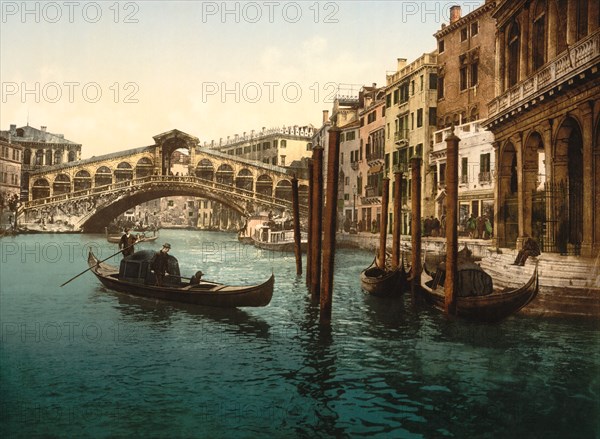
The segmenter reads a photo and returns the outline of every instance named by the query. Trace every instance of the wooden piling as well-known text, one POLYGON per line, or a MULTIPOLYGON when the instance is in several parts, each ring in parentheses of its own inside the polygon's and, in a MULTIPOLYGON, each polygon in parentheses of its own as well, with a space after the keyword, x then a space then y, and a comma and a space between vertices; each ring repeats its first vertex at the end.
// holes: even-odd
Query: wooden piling
POLYGON ((323 204, 323 148, 317 145, 314 150, 313 165, 313 176, 314 186, 312 209, 312 235, 311 278, 311 284, 310 289, 313 300, 315 300, 320 296, 321 276, 322 224, 323 204))
POLYGON ((334 269, 337 217, 338 190, 339 168, 340 130, 336 126, 329 129, 328 164, 327 177, 326 206, 324 220, 323 259, 321 292, 320 297, 320 322, 323 324, 329 324, 331 320, 332 310, 332 297, 334 278, 334 269))
POLYGON ((390 181, 388 177, 384 177, 382 181, 382 196, 381 215, 380 228, 379 251, 377 265, 380 269, 385 269, 386 253, 386 243, 388 219, 389 191, 389 181, 390 181))
POLYGON ((400 249, 401 239, 401 205, 402 207, 401 199, 402 189, 403 173, 398 170, 394 172, 394 191, 393 214, 394 221, 393 225, 392 244, 392 262, 391 260, 392 270, 400 266, 401 248, 400 249))
POLYGON ((296 262, 296 271, 298 276, 302 274, 302 261, 301 238, 300 224, 299 209, 299 204, 298 181, 295 175, 294 175, 291 182, 292 184, 292 195, 293 215, 294 237, 294 246, 296 262))
POLYGON ((450 315, 455 315, 455 300, 457 277, 458 241, 457 237, 458 199, 458 147, 460 140, 454 133, 454 128, 453 126, 451 132, 445 140, 447 145, 446 157, 446 260, 445 267, 446 275, 444 283, 445 303, 445 314, 450 315))
POLYGON ((410 159, 411 167, 411 209, 412 213, 411 224, 411 237, 412 257, 411 292, 414 299, 417 295, 420 287, 421 271, 421 161, 421 157, 413 157, 410 159))
MULTIPOLYGON (((307 160, 308 168, 308 179, 309 183, 308 200, 307 238, 306 264, 307 268, 306 273, 306 286, 310 289, 311 284, 311 280, 312 242, 312 212, 313 192, 314 188, 313 177, 313 159, 311 158, 307 160)), ((314 150, 313 153, 314 156, 314 150)))

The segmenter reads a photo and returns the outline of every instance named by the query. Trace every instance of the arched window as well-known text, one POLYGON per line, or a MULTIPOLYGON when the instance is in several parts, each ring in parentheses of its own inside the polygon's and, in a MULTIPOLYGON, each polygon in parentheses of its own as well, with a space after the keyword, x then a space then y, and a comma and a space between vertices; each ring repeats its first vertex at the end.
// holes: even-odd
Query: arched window
POLYGON ((43 161, 44 155, 42 150, 37 150, 35 154, 35 161, 34 165, 39 166, 43 165, 43 161))
POLYGON ((100 166, 102 167, 98 168, 95 174, 95 179, 94 183, 95 187, 98 187, 107 185, 112 184, 112 172, 109 168, 105 166, 100 166))
POLYGON ((291 201, 292 194, 292 190, 291 183, 289 180, 281 180, 280 183, 279 181, 275 190, 275 198, 279 199, 283 199, 291 201))
POLYGON ((62 162, 62 150, 56 150, 54 153, 54 164, 61 164, 62 162))
POLYGON ((535 7, 533 19, 532 52, 532 67, 534 72, 536 71, 546 63, 546 15, 547 4, 545 0, 538 0, 535 7))
POLYGON ((70 187, 71 185, 69 176, 65 174, 60 174, 56 176, 53 185, 53 195, 58 195, 70 192, 70 187))
POLYGON ((229 185, 233 185, 234 177, 234 172, 232 167, 226 164, 222 164, 218 169, 216 173, 216 181, 219 183, 229 185))
POLYGON ((35 181, 32 187, 32 200, 43 198, 46 198, 50 196, 50 186, 48 181, 44 178, 40 178, 35 181))
POLYGON ((563 16, 567 10, 568 4, 568 0, 556 0, 550 2, 552 13, 555 17, 554 21, 556 28, 555 37, 556 35, 556 54, 560 54, 567 49, 567 20, 563 18, 563 16))
POLYGON ((207 159, 202 159, 197 165, 195 170, 195 174, 198 178, 211 181, 214 179, 214 168, 211 161, 207 159))
POLYGON ((91 176, 87 170, 83 170, 76 172, 74 179, 74 191, 86 190, 91 188, 92 185, 91 180, 91 176))
POLYGON ((246 190, 251 191, 253 187, 253 176, 250 170, 243 168, 239 172, 236 178, 236 187, 242 189, 246 190))
POLYGON ((153 163, 151 159, 147 157, 143 157, 136 163, 135 174, 136 178, 140 178, 152 175, 154 167, 153 163))
POLYGON ((117 165, 117 169, 115 171, 115 178, 116 182, 128 181, 133 179, 133 171, 132 166, 126 162, 122 162, 117 165))
POLYGON ((270 176, 262 174, 257 180, 256 185, 256 192, 263 195, 272 196, 273 184, 273 182, 270 176))
POLYGON ((70 150, 68 154, 68 162, 72 162, 75 161, 76 157, 76 155, 75 151, 70 150))
POLYGON ((520 53, 520 30, 517 22, 513 22, 509 28, 507 44, 508 42, 508 58, 507 62, 508 74, 508 87, 511 87, 517 83, 519 79, 519 69, 520 65, 519 61, 520 53))

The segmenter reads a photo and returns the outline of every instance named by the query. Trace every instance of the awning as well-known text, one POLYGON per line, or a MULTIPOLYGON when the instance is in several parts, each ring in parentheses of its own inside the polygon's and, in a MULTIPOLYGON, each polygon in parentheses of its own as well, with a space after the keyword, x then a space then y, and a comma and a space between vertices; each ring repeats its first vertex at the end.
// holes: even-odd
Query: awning
POLYGON ((369 168, 368 173, 369 174, 374 174, 379 173, 382 171, 383 167, 380 163, 379 165, 375 165, 369 168))
POLYGON ((441 190, 440 193, 436 196, 435 200, 436 202, 441 200, 446 197, 446 193, 445 189, 441 190))

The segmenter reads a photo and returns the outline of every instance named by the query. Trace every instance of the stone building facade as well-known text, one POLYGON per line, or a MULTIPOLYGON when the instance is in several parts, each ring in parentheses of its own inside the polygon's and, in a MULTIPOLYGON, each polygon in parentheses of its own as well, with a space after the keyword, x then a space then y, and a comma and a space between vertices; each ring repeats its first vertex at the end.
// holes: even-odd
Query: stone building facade
POLYGON ((597 255, 600 250, 600 89, 599 71, 600 55, 599 3, 595 1, 560 0, 514 1, 497 1, 493 14, 496 24, 496 97, 489 103, 486 127, 494 133, 497 168, 495 198, 496 245, 520 248, 525 237, 532 236, 539 241, 543 251, 586 256, 597 255))
POLYGON ((495 21, 492 15, 496 1, 486 1, 483 5, 462 17, 460 6, 451 6, 450 11, 450 23, 441 27, 434 35, 437 41, 438 50, 437 125, 439 130, 434 133, 431 155, 431 161, 435 182, 435 204, 434 215, 440 218, 445 214, 445 181, 446 147, 445 139, 449 133, 451 124, 455 126, 455 133, 461 140, 459 147, 459 227, 463 230, 470 215, 477 217, 484 215, 493 221, 494 201, 494 182, 493 175, 495 163, 493 149, 494 135, 481 125, 488 112, 487 104, 495 95, 495 21))
POLYGON ((26 201, 29 197, 29 176, 31 171, 36 171, 45 167, 64 163, 78 161, 81 157, 81 145, 65 139, 63 134, 54 134, 47 131, 47 127, 43 126, 39 129, 27 125, 19 128, 14 124, 6 131, 0 131, 0 137, 11 138, 11 143, 21 145, 23 149, 22 160, 21 189, 21 199, 26 201))
MULTIPOLYGON (((408 65, 405 59, 398 59, 398 67, 396 72, 386 76, 385 129, 385 142, 384 175, 393 180, 394 169, 398 167, 403 171, 406 179, 403 188, 402 213, 402 233, 406 234, 410 233, 410 208, 411 202, 409 162, 414 155, 422 158, 421 204, 423 217, 433 215, 434 205, 434 176, 430 169, 430 153, 431 137, 437 122, 437 52, 423 53, 423 55, 408 65)), ((392 213, 391 202, 387 212, 392 213)), ((394 223, 390 219, 389 224, 394 223)))
POLYGON ((16 207, 16 203, 20 197, 21 168, 22 152, 22 146, 17 143, 12 143, 6 138, 0 137, 0 229, 10 226, 13 222, 14 216, 12 212, 16 207))
POLYGON ((263 127, 261 131, 253 130, 249 133, 245 132, 241 136, 237 134, 231 139, 229 135, 226 140, 221 139, 217 142, 213 141, 204 143, 204 147, 206 147, 238 157, 261 162, 282 167, 287 167, 293 162, 309 156, 313 153, 309 144, 314 133, 313 125, 301 126, 295 126, 267 129, 263 127))

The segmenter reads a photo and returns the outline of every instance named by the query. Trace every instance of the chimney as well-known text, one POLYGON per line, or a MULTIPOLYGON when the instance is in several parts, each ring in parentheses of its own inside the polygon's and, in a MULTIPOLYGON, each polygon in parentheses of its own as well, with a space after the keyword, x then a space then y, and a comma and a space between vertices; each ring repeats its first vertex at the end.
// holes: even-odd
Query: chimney
POLYGON ((42 132, 46 132, 47 126, 41 126, 41 130, 42 132))
POLYGON ((398 71, 405 67, 407 63, 407 59, 405 58, 397 58, 397 71, 398 71))
POLYGON ((455 5, 450 8, 450 24, 454 23, 460 19, 461 17, 461 6, 457 5, 455 5))
POLYGON ((376 88, 377 84, 376 83, 372 83, 372 87, 375 88, 376 88))
POLYGON ((323 124, 327 123, 329 119, 329 110, 323 110, 323 118, 322 120, 323 124))

